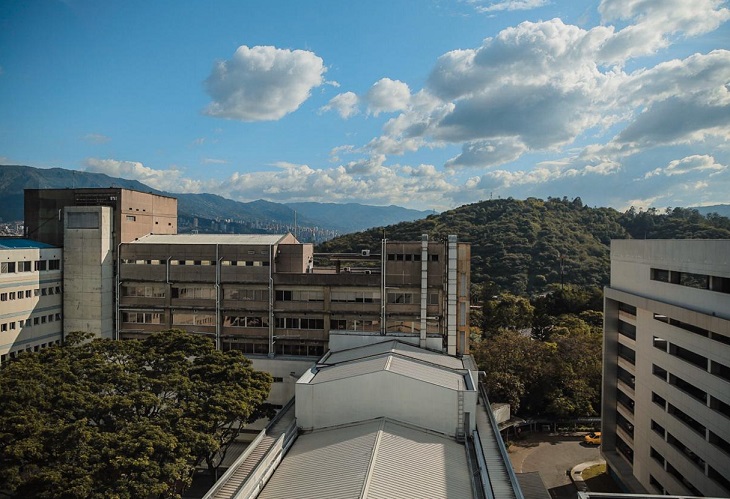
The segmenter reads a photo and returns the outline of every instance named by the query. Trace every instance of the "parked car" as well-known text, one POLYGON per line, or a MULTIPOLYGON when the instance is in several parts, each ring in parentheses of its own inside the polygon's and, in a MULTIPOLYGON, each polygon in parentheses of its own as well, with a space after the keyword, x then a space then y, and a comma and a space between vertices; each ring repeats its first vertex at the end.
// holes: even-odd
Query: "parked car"
POLYGON ((596 445, 600 445, 601 443, 601 432, 592 432, 584 436, 584 442, 587 444, 596 445))

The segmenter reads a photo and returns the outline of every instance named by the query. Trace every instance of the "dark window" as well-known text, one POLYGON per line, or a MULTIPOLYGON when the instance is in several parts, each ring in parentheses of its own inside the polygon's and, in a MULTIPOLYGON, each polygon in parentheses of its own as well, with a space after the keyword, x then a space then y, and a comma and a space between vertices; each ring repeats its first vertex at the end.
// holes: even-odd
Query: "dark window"
POLYGON ((670 281, 670 273, 668 270, 660 269, 651 269, 651 279, 657 281, 669 283, 670 281))
POLYGON ((652 420, 651 423, 651 429, 659 435, 664 439, 666 435, 666 431, 664 427, 657 423, 656 421, 652 420))
POLYGON ((636 314, 637 308, 628 304, 620 302, 618 306, 619 310, 624 312, 630 315, 635 316, 636 314))
POLYGON ((709 289, 709 276, 705 275, 684 272, 680 273, 679 284, 685 286, 700 289, 709 289))
POLYGON ((636 338, 636 327, 633 325, 623 321, 619 319, 618 324, 618 329, 619 333, 633 340, 637 339, 636 338))
POLYGON ((668 405, 667 411, 677 419, 685 424, 698 433, 704 437, 706 428, 700 423, 696 420, 678 408, 671 404, 668 405))

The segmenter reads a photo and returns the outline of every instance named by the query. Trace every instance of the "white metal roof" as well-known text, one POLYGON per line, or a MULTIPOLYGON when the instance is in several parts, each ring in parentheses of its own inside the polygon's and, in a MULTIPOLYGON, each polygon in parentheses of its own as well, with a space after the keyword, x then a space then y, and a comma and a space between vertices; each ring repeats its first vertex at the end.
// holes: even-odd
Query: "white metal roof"
POLYGON ((326 382, 383 371, 387 371, 437 385, 456 390, 464 390, 466 386, 464 375, 451 369, 431 364, 424 363, 414 359, 390 353, 378 355, 330 366, 320 367, 309 382, 313 384, 326 382))
POLYGON ((261 245, 273 245, 278 243, 287 235, 283 234, 182 234, 173 234, 169 235, 157 234, 152 234, 141 237, 133 243, 152 244, 238 244, 261 245))
POLYGON ((262 499, 277 498, 327 498, 336 499, 359 498, 420 498, 427 497, 472 498, 471 482, 464 446, 448 438, 386 419, 378 419, 353 425, 317 431, 301 435, 290 450, 258 497, 262 499))
POLYGON ((396 340, 390 340, 374 344, 333 352, 322 362, 328 365, 355 360, 390 352, 413 358, 453 369, 464 369, 464 365, 461 359, 425 349, 406 343, 396 340))

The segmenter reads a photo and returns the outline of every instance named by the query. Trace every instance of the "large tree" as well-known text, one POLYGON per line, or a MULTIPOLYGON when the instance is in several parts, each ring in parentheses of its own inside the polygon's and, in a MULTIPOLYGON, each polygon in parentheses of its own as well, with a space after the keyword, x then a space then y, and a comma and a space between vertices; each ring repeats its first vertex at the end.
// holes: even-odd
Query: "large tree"
POLYGON ((169 331, 152 335, 146 339, 117 342, 109 340, 89 340, 88 335, 71 335, 65 345, 22 356, 0 368, 0 491, 15 497, 174 497, 189 483, 195 466, 204 462, 211 468, 219 466, 226 449, 245 423, 261 416, 272 380, 269 375, 252 369, 249 361, 237 351, 217 352, 209 339, 179 331, 169 331))

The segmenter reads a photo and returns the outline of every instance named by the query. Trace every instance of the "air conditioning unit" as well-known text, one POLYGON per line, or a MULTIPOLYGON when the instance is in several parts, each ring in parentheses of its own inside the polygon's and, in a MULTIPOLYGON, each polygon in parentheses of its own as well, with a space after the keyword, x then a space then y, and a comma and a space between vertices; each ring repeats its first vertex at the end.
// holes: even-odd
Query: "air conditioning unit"
POLYGON ((364 257, 369 257, 370 255, 370 250, 368 249, 364 249, 361 251, 361 255, 364 257))

